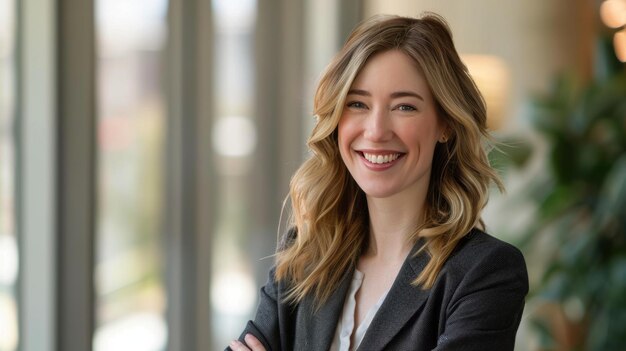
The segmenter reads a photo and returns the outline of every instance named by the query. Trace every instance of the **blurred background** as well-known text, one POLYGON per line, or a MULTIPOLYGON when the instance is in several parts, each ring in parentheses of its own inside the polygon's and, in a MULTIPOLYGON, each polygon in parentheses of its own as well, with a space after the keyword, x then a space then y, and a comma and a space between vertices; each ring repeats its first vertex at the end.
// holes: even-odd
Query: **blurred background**
POLYGON ((265 282, 280 231, 281 210, 291 175, 307 155, 305 140, 312 126, 312 95, 319 75, 351 30, 362 19, 381 13, 415 16, 425 11, 436 11, 449 21, 458 49, 487 101, 490 127, 500 146, 489 155, 508 186, 505 195, 494 192, 484 215, 490 233, 520 247, 525 253, 532 286, 518 335, 516 350, 626 350, 626 71, 626 0, 477 1, 447 0, 0 0, 0 351, 219 350, 238 335, 255 310, 258 287, 265 282))

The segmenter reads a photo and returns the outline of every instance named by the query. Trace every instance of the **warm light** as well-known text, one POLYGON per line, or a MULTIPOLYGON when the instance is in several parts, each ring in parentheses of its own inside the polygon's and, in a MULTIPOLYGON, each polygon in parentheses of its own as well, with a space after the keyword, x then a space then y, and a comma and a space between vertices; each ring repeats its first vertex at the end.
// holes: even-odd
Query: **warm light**
POLYGON ((624 29, 619 32, 617 32, 614 36, 614 46, 616 54, 616 55, 621 62, 626 62, 626 29, 624 29))
POLYGON ((98 43, 101 47, 100 54, 110 56, 117 55, 140 48, 147 51, 160 50, 165 39, 166 33, 162 24, 162 20, 167 17, 168 0, 136 0, 132 1, 122 0, 101 0, 95 2, 96 9, 95 13, 98 24, 98 43))
POLYGON ((15 284, 18 272, 18 251, 14 236, 11 236, 0 234, 0 286, 11 286, 15 284))
POLYGON ((255 126, 250 118, 239 116, 226 116, 218 119, 214 126, 212 139, 214 148, 219 155, 227 157, 242 157, 251 155, 256 147, 257 135, 255 126))
POLYGON ((256 289, 254 281, 251 275, 240 271, 225 271, 217 274, 212 284, 211 300, 213 309, 225 315, 246 315, 250 313, 254 307, 256 293, 256 289))
POLYGON ((17 318, 17 310, 14 299, 0 291, 0 350, 14 350, 17 346, 18 341, 17 318))
POLYGON ((157 351, 165 349, 167 338, 167 326, 161 315, 148 312, 143 312, 129 315, 110 323, 104 325, 97 329, 94 338, 93 345, 95 351, 157 351))
POLYGON ((487 126, 489 130, 496 130, 501 127, 506 117, 510 80, 508 67, 504 61, 498 57, 486 55, 461 55, 462 59, 483 96, 487 106, 487 126))
POLYGON ((245 31, 251 29, 254 25, 256 12, 257 2, 256 0, 215 0, 210 3, 212 3, 212 7, 215 12, 216 27, 222 29, 228 29, 236 31, 245 31))
POLYGON ((603 22, 609 27, 614 28, 618 28, 624 26, 626 23, 626 0, 605 0, 601 5, 600 10, 600 14, 603 22))

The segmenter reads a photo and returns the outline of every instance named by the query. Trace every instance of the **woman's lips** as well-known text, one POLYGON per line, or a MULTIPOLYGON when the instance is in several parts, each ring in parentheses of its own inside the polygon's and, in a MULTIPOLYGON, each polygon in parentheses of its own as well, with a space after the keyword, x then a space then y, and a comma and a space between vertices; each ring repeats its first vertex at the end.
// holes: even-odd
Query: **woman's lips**
POLYGON ((378 151, 374 152, 368 151, 357 151, 357 152, 367 168, 378 171, 385 170, 390 168, 398 162, 405 154, 403 153, 392 151, 378 151))
POLYGON ((379 154, 375 154, 364 152, 363 153, 364 158, 368 160, 369 162, 377 164, 383 164, 391 162, 396 160, 400 155, 400 153, 379 154))

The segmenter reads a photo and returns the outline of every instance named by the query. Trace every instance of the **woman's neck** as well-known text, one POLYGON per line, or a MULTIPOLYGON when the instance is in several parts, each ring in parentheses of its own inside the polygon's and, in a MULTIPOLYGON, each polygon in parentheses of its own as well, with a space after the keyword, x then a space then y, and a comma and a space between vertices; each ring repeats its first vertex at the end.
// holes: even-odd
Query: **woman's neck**
POLYGON ((399 258, 404 259, 412 247, 409 237, 417 227, 423 219, 422 216, 425 199, 425 194, 421 197, 396 196, 389 198, 367 198, 370 224, 370 238, 368 247, 365 254, 370 257, 376 257, 386 260, 398 259, 399 258))

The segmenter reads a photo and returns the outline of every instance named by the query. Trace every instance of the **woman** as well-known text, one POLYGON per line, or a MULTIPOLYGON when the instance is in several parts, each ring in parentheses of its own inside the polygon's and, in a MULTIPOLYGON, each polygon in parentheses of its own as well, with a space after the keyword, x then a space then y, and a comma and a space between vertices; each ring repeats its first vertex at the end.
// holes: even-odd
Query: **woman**
POLYGON ((286 235, 267 283, 261 290, 258 311, 239 339, 232 342, 229 348, 238 350, 512 350, 528 289, 528 281, 524 259, 519 250, 486 234, 479 215, 486 204, 490 182, 503 187, 488 163, 483 141, 488 139, 484 101, 455 50, 447 23, 436 15, 428 14, 418 19, 387 16, 371 18, 358 26, 322 76, 314 100, 317 123, 308 142, 312 155, 292 178, 290 193, 293 229, 286 235))

